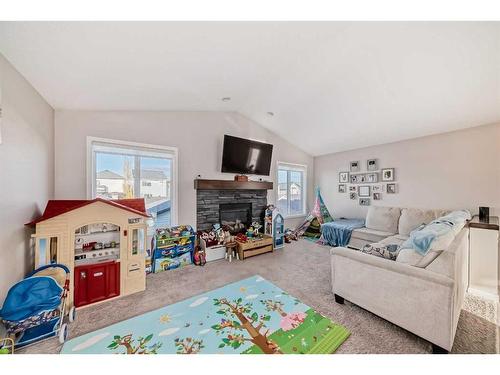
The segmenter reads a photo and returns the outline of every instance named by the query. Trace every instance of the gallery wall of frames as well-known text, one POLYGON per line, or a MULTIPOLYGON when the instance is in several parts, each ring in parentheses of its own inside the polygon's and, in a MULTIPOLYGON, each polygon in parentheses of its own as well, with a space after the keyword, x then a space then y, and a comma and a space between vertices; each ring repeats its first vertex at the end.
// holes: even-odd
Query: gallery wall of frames
POLYGON ((346 171, 339 171, 339 177, 338 192, 348 194, 350 199, 357 202, 362 206, 367 206, 371 204, 371 200, 382 200, 384 194, 397 194, 398 190, 396 179, 395 168, 380 168, 378 159, 368 159, 365 163, 358 161, 351 161, 346 171))

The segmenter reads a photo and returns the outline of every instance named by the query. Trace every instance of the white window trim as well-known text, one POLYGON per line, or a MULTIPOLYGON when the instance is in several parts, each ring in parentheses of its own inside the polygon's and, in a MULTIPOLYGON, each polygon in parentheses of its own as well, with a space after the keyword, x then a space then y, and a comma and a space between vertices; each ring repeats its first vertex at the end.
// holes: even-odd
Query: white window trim
POLYGON ((172 176, 173 182, 171 185, 171 226, 178 225, 178 159, 179 151, 177 147, 164 146, 119 140, 87 136, 87 157, 86 164, 87 186, 87 199, 93 199, 95 191, 95 159, 92 150, 93 143, 103 143, 112 145, 117 147, 121 146, 128 147, 142 148, 148 150, 160 152, 165 152, 166 151, 172 155, 172 176))
POLYGON ((278 175, 280 167, 281 166, 285 167, 289 170, 294 170, 298 171, 303 172, 303 213, 300 214, 288 215, 285 213, 281 213, 285 219, 301 218, 307 216, 307 176, 308 170, 307 165, 286 162, 276 161, 276 182, 274 191, 275 195, 276 208, 278 203, 278 175))

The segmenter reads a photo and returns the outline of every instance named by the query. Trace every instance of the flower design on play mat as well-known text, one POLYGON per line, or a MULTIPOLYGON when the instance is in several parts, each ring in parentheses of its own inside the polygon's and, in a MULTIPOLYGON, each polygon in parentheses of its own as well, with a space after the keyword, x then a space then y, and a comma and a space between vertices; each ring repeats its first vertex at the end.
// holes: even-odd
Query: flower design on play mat
POLYGON ((303 323, 307 315, 303 312, 294 312, 287 315, 281 318, 280 327, 284 331, 292 330, 292 329, 296 328, 301 324, 303 323))

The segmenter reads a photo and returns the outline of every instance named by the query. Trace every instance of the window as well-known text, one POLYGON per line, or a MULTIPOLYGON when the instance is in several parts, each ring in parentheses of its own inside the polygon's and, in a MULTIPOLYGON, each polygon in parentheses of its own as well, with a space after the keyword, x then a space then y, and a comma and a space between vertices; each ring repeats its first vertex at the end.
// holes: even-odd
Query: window
POLYGON ((147 212, 155 219, 155 226, 147 231, 150 236, 156 227, 163 227, 177 224, 176 211, 176 185, 177 149, 171 147, 147 145, 134 143, 93 138, 88 137, 88 180, 89 198, 117 199, 136 198, 144 198, 147 212))
POLYGON ((306 193, 305 189, 306 183, 306 166, 284 163, 278 163, 277 190, 277 206, 281 213, 286 217, 300 216, 306 214, 306 193))

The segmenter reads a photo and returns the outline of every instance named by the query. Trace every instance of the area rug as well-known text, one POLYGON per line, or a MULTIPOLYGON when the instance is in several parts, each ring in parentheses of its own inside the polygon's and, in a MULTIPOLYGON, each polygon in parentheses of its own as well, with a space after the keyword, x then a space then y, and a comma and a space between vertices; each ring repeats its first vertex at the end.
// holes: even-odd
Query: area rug
POLYGON ((260 276, 257 275, 211 291, 81 336, 68 341, 63 346, 61 353, 70 354, 239 354, 323 354, 333 353, 348 337, 350 333, 346 328, 333 322, 260 276))

